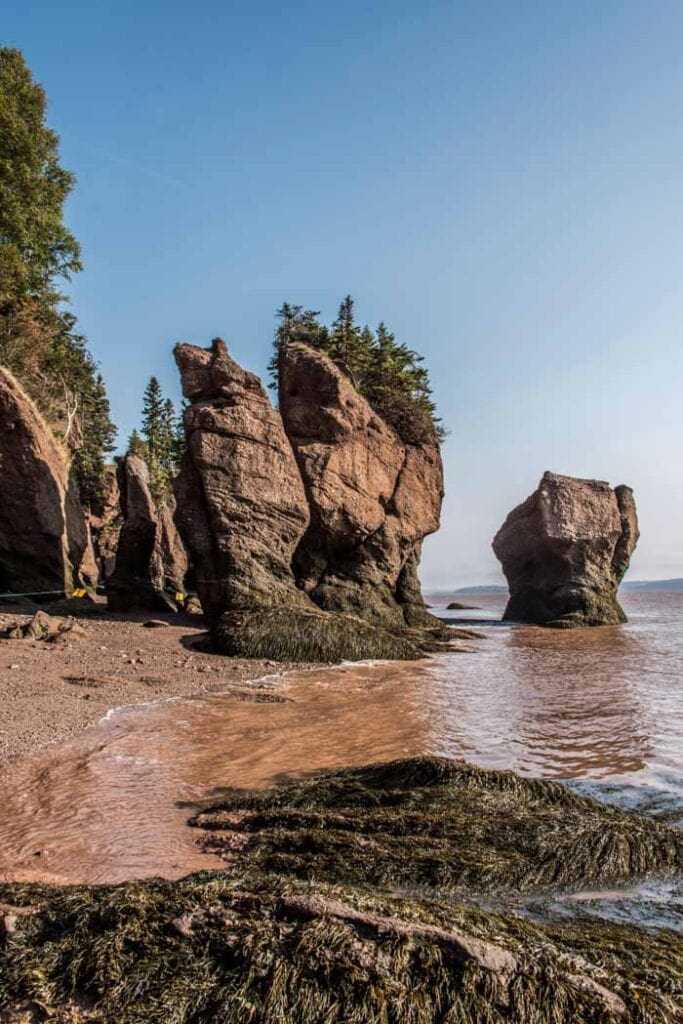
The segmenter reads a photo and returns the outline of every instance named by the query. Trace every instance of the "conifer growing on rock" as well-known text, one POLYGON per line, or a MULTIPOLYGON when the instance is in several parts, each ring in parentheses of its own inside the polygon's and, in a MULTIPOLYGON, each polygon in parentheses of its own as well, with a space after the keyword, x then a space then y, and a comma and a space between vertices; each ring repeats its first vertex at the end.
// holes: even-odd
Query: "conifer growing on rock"
POLYGON ((355 320, 353 297, 347 295, 341 302, 336 319, 329 329, 318 321, 319 312, 284 303, 277 313, 277 324, 274 340, 274 355, 269 364, 272 387, 277 387, 279 356, 286 346, 301 342, 326 354, 348 375, 356 388, 372 407, 396 432, 404 443, 419 444, 431 440, 441 441, 446 433, 436 413, 428 372, 422 364, 422 357, 406 345, 397 341, 395 335, 381 322, 375 333, 369 326, 360 327, 355 320))

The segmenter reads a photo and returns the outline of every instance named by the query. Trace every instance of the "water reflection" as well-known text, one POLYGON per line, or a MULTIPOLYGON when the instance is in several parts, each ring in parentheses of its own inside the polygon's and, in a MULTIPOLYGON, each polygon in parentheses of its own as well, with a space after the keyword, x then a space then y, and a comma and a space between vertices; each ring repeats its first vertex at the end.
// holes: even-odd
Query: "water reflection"
POLYGON ((250 703, 219 694, 162 703, 141 711, 124 711, 70 744, 50 748, 6 773, 0 784, 0 876, 95 882, 162 874, 170 878, 213 865, 211 860, 197 851, 193 832, 186 827, 187 805, 207 798, 224 787, 266 785, 283 776, 426 753, 463 757, 484 766, 510 768, 534 776, 609 781, 611 793, 664 792, 683 809, 683 710, 679 687, 683 672, 683 639, 680 628, 683 595, 655 595, 630 602, 631 625, 592 631, 555 632, 529 628, 488 628, 477 653, 456 654, 426 662, 317 670, 263 683, 291 699, 284 703, 250 703))

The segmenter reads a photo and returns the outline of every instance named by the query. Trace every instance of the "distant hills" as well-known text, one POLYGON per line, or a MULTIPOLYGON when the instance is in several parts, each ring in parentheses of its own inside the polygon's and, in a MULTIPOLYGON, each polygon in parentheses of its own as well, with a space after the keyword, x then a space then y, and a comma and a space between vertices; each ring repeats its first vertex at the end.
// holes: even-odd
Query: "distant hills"
POLYGON ((676 579, 645 581, 627 581, 622 585, 624 590, 651 591, 670 591, 674 590, 678 591, 683 590, 683 578, 674 578, 676 579))
MULTIPOLYGON (((673 578, 675 579, 644 581, 626 581, 621 588, 628 591, 683 591, 683 578, 673 578)), ((493 594, 507 594, 507 587, 503 585, 478 585, 474 586, 463 587, 448 591, 449 594, 458 595, 493 594)))

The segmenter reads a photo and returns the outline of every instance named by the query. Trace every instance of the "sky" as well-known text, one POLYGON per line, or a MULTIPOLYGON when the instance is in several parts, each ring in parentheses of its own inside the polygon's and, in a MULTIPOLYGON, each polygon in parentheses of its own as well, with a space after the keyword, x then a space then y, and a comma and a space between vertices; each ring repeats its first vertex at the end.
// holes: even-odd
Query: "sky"
POLYGON ((683 577, 683 344, 683 4, 656 0, 445 2, 438 0, 329 3, 148 0, 25 2, 3 9, 0 41, 21 48, 49 98, 49 122, 61 135, 62 163, 78 175, 66 219, 83 246, 85 271, 69 285, 73 307, 105 376, 122 445, 139 418, 141 393, 153 373, 175 399, 179 387, 170 349, 178 340, 204 344, 220 334, 243 366, 263 375, 269 357, 275 311, 284 300, 318 309, 331 321, 341 296, 352 293, 361 322, 386 321, 399 338, 424 355, 448 437, 444 447, 446 492, 440 532, 426 541, 421 574, 427 589, 501 581, 489 543, 509 510, 534 490, 544 470, 632 485, 640 513, 641 541, 632 562, 631 579, 683 577))

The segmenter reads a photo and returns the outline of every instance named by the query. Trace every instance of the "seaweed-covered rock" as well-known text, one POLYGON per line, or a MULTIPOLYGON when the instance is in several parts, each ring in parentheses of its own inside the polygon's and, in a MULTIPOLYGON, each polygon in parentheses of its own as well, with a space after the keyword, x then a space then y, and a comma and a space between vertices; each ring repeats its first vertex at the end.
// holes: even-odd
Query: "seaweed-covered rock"
POLYGON ((13 918, 5 939, 0 938, 0 1020, 26 1005, 48 1006, 56 1020, 81 1019, 97 1024, 195 1024, 285 1024, 403 1024, 673 1024, 683 1018, 683 944, 673 931, 646 929, 594 920, 537 922, 502 910, 505 901, 476 900, 476 891, 627 876, 643 870, 676 866, 680 836, 665 827, 576 797, 558 784, 522 779, 508 772, 482 772, 461 762, 424 758, 331 773, 260 793, 238 793, 197 819, 226 858, 226 871, 203 872, 172 883, 157 879, 115 886, 63 887, 0 884, 0 910, 13 918), (464 886, 469 899, 462 902, 452 890, 455 884, 464 886))
POLYGON ((0 592, 28 593, 69 591, 82 582, 81 567, 87 560, 89 539, 84 515, 67 453, 60 447, 31 400, 8 371, 0 367, 0 592))
POLYGON ((280 418, 257 377, 241 368, 229 355, 225 343, 217 338, 209 350, 186 344, 176 346, 175 356, 181 375, 184 395, 191 403, 185 412, 186 451, 175 486, 177 505, 176 520, 196 572, 197 592, 207 619, 214 624, 227 610, 279 603, 291 607, 307 605, 307 598, 296 587, 291 567, 293 553, 310 519, 303 486, 280 418))
POLYGON ((279 403, 285 428, 295 453, 311 513, 311 522, 297 549, 294 565, 298 582, 319 606, 330 611, 351 613, 385 625, 417 625, 430 620, 421 595, 417 573, 422 539, 438 529, 443 492, 443 476, 438 439, 419 445, 406 445, 358 392, 349 377, 326 355, 300 343, 284 346, 279 356, 279 403))
POLYGON ((422 757, 326 773, 272 789, 253 793, 235 792, 228 800, 198 814, 192 824, 205 830, 205 848, 224 857, 234 867, 335 883, 407 889, 430 887, 473 894, 536 889, 541 887, 611 883, 655 871, 674 871, 683 867, 683 837, 670 827, 575 794, 559 782, 525 779, 509 771, 484 770, 461 761, 432 757, 422 757))
POLYGON ((161 546, 162 526, 149 486, 149 473, 144 460, 133 454, 120 459, 117 473, 123 523, 120 530, 114 571, 106 581, 108 606, 113 611, 124 612, 135 609, 157 611, 176 610, 176 606, 164 591, 165 575, 161 546))
POLYGON ((605 482, 579 479, 546 472, 535 492, 510 513, 493 541, 493 549, 501 564, 509 585, 510 595, 504 619, 558 627, 591 626, 622 623, 627 620, 617 598, 617 591, 639 537, 635 504, 631 489, 623 485, 613 489, 605 482))

